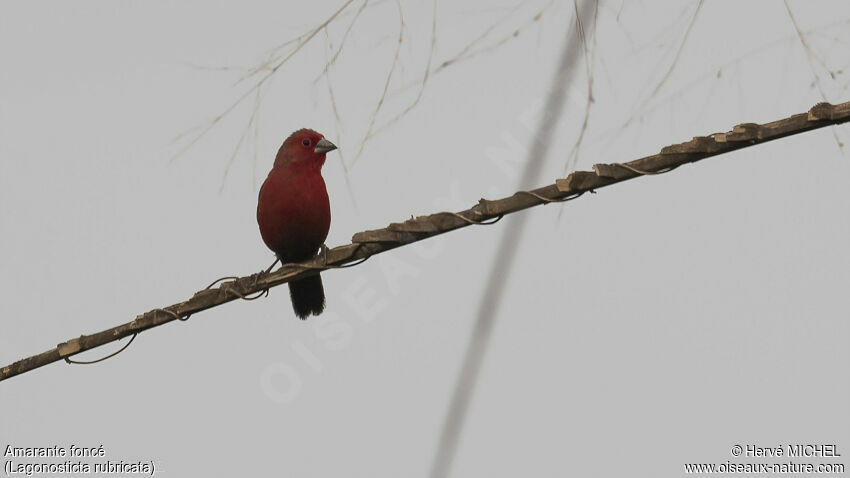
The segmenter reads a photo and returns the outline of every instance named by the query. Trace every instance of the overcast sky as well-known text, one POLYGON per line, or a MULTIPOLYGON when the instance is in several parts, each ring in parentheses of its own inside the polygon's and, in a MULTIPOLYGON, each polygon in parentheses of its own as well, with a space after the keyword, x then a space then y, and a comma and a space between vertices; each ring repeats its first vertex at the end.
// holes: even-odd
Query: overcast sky
MULTIPOLYGON (((0 2, 0 366, 46 350, 63 341, 130 321, 138 314, 184 300, 216 278, 258 272, 274 259, 260 238, 255 218, 257 192, 283 139, 298 128, 313 127, 339 146, 323 169, 331 200, 330 247, 348 243, 353 233, 440 210, 459 210, 515 191, 561 49, 574 20, 573 2, 539 0, 439 2, 423 1, 352 3, 261 86, 259 97, 253 88, 270 70, 250 70, 284 54, 345 3, 323 2, 0 2), (212 121, 242 97, 235 108, 192 144, 212 121)), ((841 125, 711 158, 663 176, 635 179, 568 203, 532 208, 502 299, 490 346, 451 476, 670 476, 683 474, 683 463, 771 462, 729 455, 734 444, 836 443, 844 457, 809 461, 850 465, 850 360, 847 291, 850 284, 849 128, 841 125)), ((0 446, 102 446, 109 461, 153 461, 163 476, 426 477, 500 236, 516 222, 510 216, 494 227, 471 227, 375 257, 356 268, 325 272, 326 313, 303 323, 294 316, 285 286, 254 302, 234 302, 140 334, 125 352, 96 366, 53 364, 0 383, 0 446)), ((818 101, 850 101, 850 2, 788 2, 772 1, 716 1, 697 3, 674 1, 600 2, 596 32, 575 75, 540 177, 549 184, 569 170, 644 157, 671 143, 806 111, 818 101), (593 97, 580 149, 575 149, 585 118, 590 83, 593 97)), ((89 361, 116 350, 126 339, 76 357, 89 361)))

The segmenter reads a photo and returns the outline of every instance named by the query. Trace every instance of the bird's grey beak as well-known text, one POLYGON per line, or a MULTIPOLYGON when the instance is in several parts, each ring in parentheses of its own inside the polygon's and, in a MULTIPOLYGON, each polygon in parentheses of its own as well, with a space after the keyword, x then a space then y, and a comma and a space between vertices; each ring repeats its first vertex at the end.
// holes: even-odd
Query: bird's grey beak
POLYGON ((337 149, 337 146, 332 143, 326 139, 322 137, 316 144, 314 151, 316 153, 325 153, 337 149))

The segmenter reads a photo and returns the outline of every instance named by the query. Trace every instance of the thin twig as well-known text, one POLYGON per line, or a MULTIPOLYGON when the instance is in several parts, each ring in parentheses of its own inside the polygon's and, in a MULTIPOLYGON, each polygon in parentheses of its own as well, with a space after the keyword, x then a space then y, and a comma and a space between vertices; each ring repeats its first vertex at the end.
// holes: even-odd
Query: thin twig
MULTIPOLYGON (((338 108, 333 87, 330 61, 325 72, 325 79, 327 86, 331 107, 335 118, 334 127, 336 134, 336 138, 341 138, 342 120, 338 108)), ((342 150, 340 148, 338 157, 343 170, 343 176, 348 194, 355 212, 357 212, 358 208, 356 198, 351 181, 347 164, 342 150)), ((326 42, 329 49, 332 49, 329 36, 326 30, 326 42)))
POLYGON ((432 28, 431 31, 431 42, 423 78, 416 98, 402 111, 382 126, 376 130, 374 134, 378 134, 387 129, 409 113, 411 110, 417 106, 421 99, 425 90, 431 71, 432 60, 436 45, 437 5, 437 0, 433 0, 432 28))
MULTIPOLYGON (((598 2, 596 2, 594 11, 593 40, 593 49, 588 47, 585 30, 579 22, 578 28, 581 41, 584 48, 584 55, 588 89, 586 99, 583 121, 579 134, 566 162, 564 169, 564 176, 574 169, 577 163, 581 147, 588 125, 591 106, 594 101, 593 94, 594 73, 595 67, 598 12, 598 2)), ((577 18, 578 16, 578 4, 574 2, 577 18)))
POLYGON ((365 10, 368 5, 368 0, 365 0, 361 6, 356 12, 353 18, 349 24, 341 39, 338 47, 332 57, 327 61, 323 70, 315 79, 314 83, 318 81, 323 75, 327 74, 330 67, 335 64, 339 56, 354 25, 360 17, 361 13, 365 10))
POLYGON ((256 131, 255 127, 259 120, 259 114, 262 97, 262 87, 255 90, 255 100, 249 120, 244 129, 236 145, 233 150, 224 170, 219 190, 219 194, 223 191, 229 171, 249 134, 252 130, 256 131))
MULTIPOLYGON (((462 61, 470 59, 476 56, 493 50, 503 45, 509 41, 518 38, 523 31, 540 20, 543 16, 544 12, 553 5, 554 0, 550 0, 530 18, 515 28, 509 33, 492 43, 481 47, 477 49, 473 48, 478 44, 489 37, 492 32, 505 21, 515 17, 515 12, 527 2, 523 2, 510 9, 508 13, 492 24, 478 36, 466 45, 457 53, 433 67, 429 73, 429 77, 432 77, 448 68, 462 61)), ((421 87, 421 82, 417 81, 402 86, 390 94, 390 96, 403 92, 417 86, 421 87)))
POLYGON ((441 71, 449 66, 456 64, 461 61, 468 60, 482 54, 490 52, 502 46, 508 42, 519 37, 522 32, 531 25, 540 21, 545 11, 553 5, 554 0, 551 0, 539 10, 531 17, 507 34, 492 43, 473 50, 469 48, 472 44, 468 45, 462 52, 451 59, 442 62, 435 73, 441 71))
MULTIPOLYGON (((791 10, 787 0, 785 0, 784 4, 801 44, 805 51, 810 70, 814 77, 814 82, 818 90, 823 101, 828 101, 826 94, 821 84, 821 79, 816 70, 813 60, 817 58, 826 71, 830 70, 809 45, 791 10)), ((843 154, 844 143, 839 138, 834 128, 832 130, 833 137, 843 154)))
MULTIPOLYGON (((252 87, 248 89, 219 114, 209 121, 205 127, 202 127, 201 131, 172 157, 171 161, 180 156, 193 146, 224 118, 267 81, 291 58, 297 53, 314 38, 316 34, 324 29, 344 10, 355 0, 347 0, 344 4, 322 23, 301 39, 290 53, 280 60, 272 67, 268 69, 267 73, 258 80, 252 87)), ((269 67, 266 63, 260 67, 264 70, 269 67)), ((175 138, 178 139, 182 138, 186 133, 175 138)))
POLYGON ((396 0, 399 17, 399 31, 397 43, 390 69, 387 75, 384 87, 370 120, 369 126, 351 165, 353 167, 360 157, 364 149, 366 142, 371 138, 377 116, 383 106, 393 75, 398 64, 399 56, 403 40, 403 35, 405 27, 404 23, 403 10, 400 1, 396 0))
POLYGON ((623 125, 629 124, 635 117, 638 111, 642 110, 660 91, 672 74, 684 49, 691 32, 694 26, 699 13, 703 4, 703 0, 698 0, 696 7, 687 28, 684 33, 672 60, 665 73, 652 90, 634 109, 629 119, 623 125))
POLYGON ((501 24, 505 21, 514 17, 516 12, 527 2, 523 1, 512 8, 508 12, 487 28, 452 57, 444 61, 435 69, 434 74, 438 73, 445 68, 467 57, 467 56, 477 44, 485 39, 501 24))

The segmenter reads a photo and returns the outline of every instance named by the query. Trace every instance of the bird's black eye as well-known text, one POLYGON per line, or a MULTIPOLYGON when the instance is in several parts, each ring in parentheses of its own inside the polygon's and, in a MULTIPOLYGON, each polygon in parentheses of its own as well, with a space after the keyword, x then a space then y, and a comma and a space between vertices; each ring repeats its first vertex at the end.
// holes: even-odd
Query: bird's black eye
POLYGON ((302 143, 305 146, 309 146, 311 145, 311 141, 308 139, 304 139, 303 138, 302 143))

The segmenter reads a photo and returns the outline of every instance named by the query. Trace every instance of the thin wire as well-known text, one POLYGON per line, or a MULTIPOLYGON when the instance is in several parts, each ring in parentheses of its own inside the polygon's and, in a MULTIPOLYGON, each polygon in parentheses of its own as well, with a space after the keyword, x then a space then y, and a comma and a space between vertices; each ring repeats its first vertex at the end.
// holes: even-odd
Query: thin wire
POLYGON ((468 218, 460 214, 454 212, 445 211, 434 214, 446 214, 451 215, 460 219, 470 224, 477 225, 491 225, 496 223, 500 221, 504 216, 504 214, 500 214, 492 220, 486 220, 480 221, 468 218))
POLYGON ((267 297, 269 294, 269 289, 267 288, 256 293, 258 294, 252 297, 250 295, 242 297, 243 300, 252 301, 250 300, 255 300, 261 297, 267 297))
POLYGON ((72 360, 68 357, 64 357, 65 361, 70 364, 82 364, 84 365, 97 363, 108 359, 120 353, 126 349, 131 344, 138 334, 138 332, 135 332, 132 337, 122 348, 115 352, 99 359, 91 361, 78 361, 72 360))
POLYGON ((672 171, 682 165, 680 164, 666 168, 656 171, 644 171, 634 167, 626 163, 610 163, 613 165, 622 167, 637 174, 642 175, 654 175, 663 174, 672 171))
POLYGON ((173 317, 178 320, 184 321, 188 319, 189 316, 184 317, 177 313, 173 311, 168 309, 157 308, 152 310, 155 312, 162 312, 172 316, 173 317))
POLYGON ((235 280, 240 278, 236 276, 226 276, 218 279, 214 281, 203 290, 207 290, 211 288, 218 283, 221 282, 225 280, 235 280))
POLYGON ((344 268, 353 267, 361 264, 365 262, 372 256, 366 256, 361 259, 357 261, 337 266, 336 268, 344 268))
MULTIPOLYGON (((315 270, 322 271, 332 269, 339 269, 357 266, 368 260, 370 256, 365 256, 359 260, 349 263, 336 265, 327 263, 321 264, 285 263, 281 264, 281 268, 287 267, 304 270, 315 270)), ((220 288, 227 293, 231 293, 243 300, 255 300, 261 297, 267 297, 269 293, 269 287, 259 291, 254 296, 242 294, 228 285, 225 285, 220 288)), ((500 221, 505 215, 501 214, 491 220, 479 221, 471 219, 454 212, 442 212, 436 214, 449 214, 458 218, 470 224, 481 225, 491 225, 500 221)), ((220 282, 227 280, 237 280, 241 278, 234 276, 226 276, 215 280, 207 286, 204 290, 208 290, 220 282)), ((270 273, 271 269, 276 265, 279 259, 276 259, 268 269, 257 274, 255 281, 264 275, 270 273)), ((191 314, 178 318, 184 321, 190 318, 191 314)))
POLYGON ((569 201, 577 198, 584 194, 585 191, 583 191, 567 197, 554 199, 545 197, 532 191, 521 190, 516 193, 529 195, 539 200, 545 204, 553 203, 557 203, 569 201))
MULTIPOLYGON (((352 267, 361 264, 371 256, 367 256, 359 260, 348 264, 336 265, 324 264, 320 265, 296 263, 283 263, 280 268, 288 267, 306 270, 322 270, 352 267)), ((220 289, 227 293, 231 293, 239 298, 243 300, 250 301, 258 299, 262 297, 268 297, 269 293, 269 288, 257 291, 256 295, 243 295, 229 285, 225 285, 220 289)), ((234 276, 226 276, 218 279, 209 284, 204 290, 208 290, 220 282, 227 280, 237 280, 241 278, 234 276)), ((271 270, 277 263, 280 259, 276 259, 274 263, 267 269, 257 274, 255 282, 262 276, 271 272, 271 270)), ((191 314, 184 317, 178 317, 178 319, 184 321, 190 318, 191 314)))

